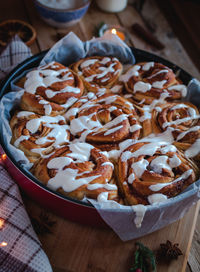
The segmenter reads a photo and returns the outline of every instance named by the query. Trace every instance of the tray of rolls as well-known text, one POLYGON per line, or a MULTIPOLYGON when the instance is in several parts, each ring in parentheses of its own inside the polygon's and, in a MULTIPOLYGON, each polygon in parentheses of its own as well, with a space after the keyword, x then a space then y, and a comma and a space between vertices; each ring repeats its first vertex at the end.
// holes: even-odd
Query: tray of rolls
POLYGON ((174 199, 178 195, 199 179, 200 137, 200 116, 198 108, 193 104, 185 99, 187 95, 187 85, 193 77, 179 67, 158 56, 135 48, 131 48, 137 63, 125 67, 116 57, 98 55, 82 58, 67 66, 55 61, 40 66, 40 62, 47 52, 43 52, 27 60, 21 64, 6 78, 1 88, 1 95, 2 101, 9 92, 13 82, 22 94, 15 107, 10 107, 8 122, 11 133, 10 144, 16 149, 23 153, 30 166, 29 168, 23 167, 23 160, 17 160, 5 142, 4 131, 1 127, 1 145, 7 156, 5 163, 10 173, 25 192, 39 203, 60 215, 79 222, 94 225, 101 225, 105 224, 98 212, 87 199, 93 199, 99 203, 110 202, 115 202, 125 206, 148 206, 174 199))

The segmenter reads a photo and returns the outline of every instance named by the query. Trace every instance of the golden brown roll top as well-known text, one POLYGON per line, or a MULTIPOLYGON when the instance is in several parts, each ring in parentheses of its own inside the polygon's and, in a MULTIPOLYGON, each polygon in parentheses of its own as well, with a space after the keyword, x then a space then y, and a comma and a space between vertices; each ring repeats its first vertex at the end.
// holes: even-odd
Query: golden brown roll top
POLYGON ((24 110, 29 110, 42 115, 49 115, 54 116, 59 114, 63 114, 83 93, 83 89, 84 89, 82 81, 77 74, 68 68, 61 64, 56 62, 51 63, 40 67, 30 72, 26 75, 26 79, 24 85, 25 91, 21 101, 21 108, 24 110))
POLYGON ((119 77, 122 72, 122 65, 117 58, 113 57, 95 56, 91 57, 88 57, 80 60, 76 63, 72 65, 72 69, 78 74, 83 81, 86 89, 89 91, 96 93, 99 91, 99 88, 103 88, 110 89, 113 85, 117 83, 119 77))
POLYGON ((98 147, 103 150, 110 150, 115 148, 117 149, 119 143, 128 138, 133 139, 138 139, 140 135, 140 131, 141 127, 138 121, 138 117, 134 108, 132 104, 123 98, 118 95, 109 94, 105 94, 100 96, 92 96, 92 99, 89 99, 88 96, 83 97, 79 101, 75 103, 65 115, 66 118, 69 122, 70 129, 71 133, 81 141, 85 141, 90 143, 98 147))
POLYGON ((20 111, 15 113, 10 122, 10 126, 12 131, 12 136, 11 143, 16 147, 22 150, 31 162, 33 162, 42 157, 44 157, 50 153, 55 149, 69 142, 70 134, 68 125, 67 125, 63 116, 58 116, 54 117, 48 116, 41 116, 31 112, 24 111, 20 111))
POLYGON ((161 63, 151 62, 141 62, 131 67, 125 74, 120 77, 120 80, 124 82, 126 91, 130 94, 129 98, 136 102, 144 104, 151 104, 155 99, 159 99, 165 91, 165 98, 169 100, 174 100, 186 96, 186 86, 181 83, 179 79, 178 81, 173 71, 169 68, 161 63))
POLYGON ((191 103, 187 102, 180 103, 166 103, 161 105, 157 108, 153 110, 152 115, 151 123, 152 125, 152 129, 154 133, 160 133, 164 131, 168 128, 171 128, 174 139, 174 144, 181 150, 185 151, 185 156, 189 158, 193 158, 198 161, 200 157, 200 115, 198 110, 196 106, 191 103))
POLYGON ((85 196, 97 199, 98 198, 113 199, 117 200, 118 198, 117 186, 113 182, 113 165, 101 151, 89 144, 77 142, 78 143, 71 143, 57 150, 50 156, 48 158, 42 159, 32 168, 32 173, 41 181, 50 188, 68 196, 78 199, 83 199, 85 196))
POLYGON ((118 185, 129 205, 153 203, 154 198, 159 198, 163 200, 176 195, 179 193, 196 180, 196 175, 198 172, 196 165, 186 159, 182 153, 178 151, 176 147, 167 143, 152 140, 151 142, 139 142, 132 145, 123 151, 119 159, 119 164, 118 169, 119 173, 118 178, 118 185))

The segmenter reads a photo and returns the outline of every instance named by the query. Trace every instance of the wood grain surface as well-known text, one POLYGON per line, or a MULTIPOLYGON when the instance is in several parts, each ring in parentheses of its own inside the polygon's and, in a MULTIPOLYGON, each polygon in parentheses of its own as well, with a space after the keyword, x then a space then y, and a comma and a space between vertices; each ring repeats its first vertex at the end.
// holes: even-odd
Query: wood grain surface
MULTIPOLYGON (((61 37, 72 31, 78 35, 81 40, 85 41, 93 37, 95 28, 102 22, 113 25, 121 25, 126 28, 129 33, 130 38, 127 44, 153 53, 163 57, 177 64, 197 78, 200 78, 199 70, 189 56, 183 45, 174 33, 173 30, 156 4, 155 0, 146 0, 141 10, 137 11, 133 5, 128 5, 124 11, 116 14, 106 13, 98 9, 93 1, 88 11, 82 20, 76 25, 66 29, 61 29, 52 27, 43 22, 39 17, 33 5, 33 1, 21 0, 7 0, 5 1, 0 1, 1 20, 10 19, 22 19, 32 24, 37 32, 37 41, 30 47, 33 54, 52 47, 61 37), (146 29, 146 22, 154 28, 153 34, 165 44, 165 48, 161 50, 156 49, 142 39, 135 35, 132 29, 133 23, 138 23, 146 29)), ((52 265, 54 272, 96 272, 129 271, 130 266, 135 248, 136 239, 128 242, 122 242, 112 230, 106 229, 99 229, 74 223, 63 219, 48 211, 49 215, 56 223, 53 234, 44 235, 39 237, 48 256, 52 265)), ((184 218, 168 226, 163 229, 139 239, 139 240, 152 249, 156 250, 160 243, 166 242, 167 239, 179 244, 183 254, 178 260, 166 265, 158 265, 158 272, 180 272, 178 271, 196 272, 200 271, 200 243, 199 239, 200 227, 200 216, 197 220, 199 204, 190 209, 184 218), (198 223, 195 229, 196 219, 198 223)), ((24 196, 24 200, 29 214, 38 216, 43 209, 31 200, 24 196)))

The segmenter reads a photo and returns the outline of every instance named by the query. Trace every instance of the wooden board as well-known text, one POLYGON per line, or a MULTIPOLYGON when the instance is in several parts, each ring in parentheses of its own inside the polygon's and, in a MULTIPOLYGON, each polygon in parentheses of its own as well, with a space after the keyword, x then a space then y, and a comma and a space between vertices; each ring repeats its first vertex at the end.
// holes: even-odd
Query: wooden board
MULTIPOLYGON (((55 272, 116 272, 129 271, 130 267, 133 262, 133 256, 137 239, 126 242, 121 241, 115 233, 109 229, 102 229, 79 224, 63 219, 48 211, 49 219, 56 222, 55 226, 52 229, 53 233, 51 234, 39 235, 39 238, 55 272)), ((164 243, 168 240, 178 243, 184 255, 180 256, 179 259, 167 265, 162 265, 158 264, 157 269, 158 272, 184 272, 186 265, 194 231, 198 213, 200 201, 199 203, 191 208, 184 218, 162 229, 138 239, 141 242, 153 250, 158 250, 160 243, 164 243)), ((26 206, 28 210, 28 213, 35 217, 39 216, 41 212, 41 207, 26 198, 26 206)))

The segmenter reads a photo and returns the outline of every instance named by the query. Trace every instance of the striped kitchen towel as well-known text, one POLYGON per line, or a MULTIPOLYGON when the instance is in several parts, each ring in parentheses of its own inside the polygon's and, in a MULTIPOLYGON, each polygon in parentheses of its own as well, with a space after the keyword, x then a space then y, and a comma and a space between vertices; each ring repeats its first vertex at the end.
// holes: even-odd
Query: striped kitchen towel
POLYGON ((7 46, 2 52, 0 56, 0 80, 4 78, 15 66, 32 55, 30 48, 29 48, 17 35, 13 37, 11 41, 7 46))
POLYGON ((9 175, 3 165, 1 156, 0 167, 0 272, 51 272, 52 270, 48 259, 41 246, 41 244, 36 235, 33 229, 29 218, 25 210, 17 185, 9 175))
MULTIPOLYGON (((0 149, 0 272, 53 272, 47 256, 43 250, 37 236, 34 231, 29 218, 24 207, 17 184, 14 181, 10 176, 4 167, 3 160, 3 156, 0 149)), ((16 35, 4 50, 0 56, 0 80, 4 78, 16 65, 31 56, 31 50, 16 35)))

